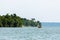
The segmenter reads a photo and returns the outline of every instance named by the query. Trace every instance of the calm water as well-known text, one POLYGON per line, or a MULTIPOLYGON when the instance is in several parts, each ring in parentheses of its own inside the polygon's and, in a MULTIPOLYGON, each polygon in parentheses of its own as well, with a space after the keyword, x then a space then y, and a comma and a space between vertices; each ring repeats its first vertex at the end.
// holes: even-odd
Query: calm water
POLYGON ((0 40, 60 40, 60 26, 59 28, 57 27, 53 27, 47 28, 49 27, 45 28, 40 28, 42 29, 38 28, 34 27, 35 28, 31 27, 27 28, 26 27, 24 28, 0 28, 0 40))
POLYGON ((39 28, 35 27, 30 27, 18 28, 0 28, 0 40, 60 40, 60 27, 56 26, 55 28, 54 26, 50 27, 46 26, 48 27, 39 28))

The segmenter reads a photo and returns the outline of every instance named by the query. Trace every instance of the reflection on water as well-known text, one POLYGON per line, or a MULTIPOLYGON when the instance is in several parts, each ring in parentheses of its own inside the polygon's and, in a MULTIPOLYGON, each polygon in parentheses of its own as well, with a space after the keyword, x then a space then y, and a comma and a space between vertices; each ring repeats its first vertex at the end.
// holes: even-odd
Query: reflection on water
POLYGON ((25 27, 23 28, 0 28, 0 40, 60 40, 60 30, 59 32, 60 28, 60 27, 50 27, 42 28, 30 27, 25 27))

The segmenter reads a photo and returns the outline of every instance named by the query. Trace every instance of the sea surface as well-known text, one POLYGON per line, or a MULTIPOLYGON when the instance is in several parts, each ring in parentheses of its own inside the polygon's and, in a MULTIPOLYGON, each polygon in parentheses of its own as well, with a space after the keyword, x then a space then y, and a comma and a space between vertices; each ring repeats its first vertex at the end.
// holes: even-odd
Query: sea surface
POLYGON ((49 27, 49 23, 48 25, 45 23, 46 24, 42 23, 43 28, 42 26, 42 28, 34 27, 29 27, 17 28, 0 28, 0 40, 60 40, 60 25, 59 27, 56 23, 53 27, 51 23, 49 27), (44 27, 44 25, 45 25, 45 26, 44 27))

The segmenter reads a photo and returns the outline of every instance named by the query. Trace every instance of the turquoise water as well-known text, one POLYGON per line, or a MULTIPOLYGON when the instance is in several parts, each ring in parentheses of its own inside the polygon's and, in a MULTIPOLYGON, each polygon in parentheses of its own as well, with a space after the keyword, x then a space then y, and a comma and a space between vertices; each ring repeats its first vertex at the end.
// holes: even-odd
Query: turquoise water
POLYGON ((54 27, 52 26, 56 27, 60 27, 60 22, 42 22, 42 26, 45 27, 54 27))
POLYGON ((22 28, 0 28, 0 40, 60 40, 60 27, 46 27, 42 28, 32 27, 26 27, 22 28))

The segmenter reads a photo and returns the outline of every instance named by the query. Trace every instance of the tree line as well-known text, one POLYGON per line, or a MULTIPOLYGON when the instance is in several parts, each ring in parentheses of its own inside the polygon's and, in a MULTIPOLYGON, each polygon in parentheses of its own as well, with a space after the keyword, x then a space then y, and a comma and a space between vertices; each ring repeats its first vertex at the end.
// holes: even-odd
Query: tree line
POLYGON ((10 14, 12 15, 7 14, 6 15, 2 15, 2 17, 0 14, 0 27, 17 27, 28 26, 26 27, 31 26, 35 27, 39 24, 41 27, 41 23, 39 21, 35 21, 35 19, 33 17, 31 20, 24 18, 22 18, 18 16, 15 14, 10 14))

